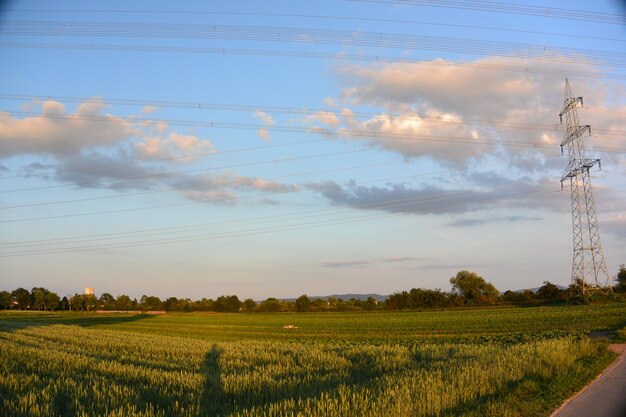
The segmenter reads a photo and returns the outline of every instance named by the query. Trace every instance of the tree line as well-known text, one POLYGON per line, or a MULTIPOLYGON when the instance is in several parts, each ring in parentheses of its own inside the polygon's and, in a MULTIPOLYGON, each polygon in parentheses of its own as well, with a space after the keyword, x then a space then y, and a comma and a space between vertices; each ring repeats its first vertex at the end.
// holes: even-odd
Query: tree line
MULTIPOLYGON (((212 299, 203 298, 196 300, 172 297, 162 300, 156 296, 143 295, 139 300, 123 294, 116 297, 108 293, 104 293, 97 297, 93 294, 77 294, 61 297, 54 292, 42 287, 35 287, 30 290, 19 288, 12 291, 0 291, 0 309, 57 311, 61 310, 84 311, 179 311, 183 312, 204 311, 227 312, 280 312, 409 310, 469 306, 510 305, 524 305, 562 302, 577 303, 591 301, 581 295, 582 281, 575 282, 566 289, 562 289, 547 280, 538 290, 508 291, 501 294, 492 284, 474 272, 468 271, 460 271, 449 280, 453 290, 447 293, 439 289, 434 290, 417 288, 392 294, 381 302, 371 297, 366 300, 353 299, 347 300, 335 298, 311 298, 304 294, 292 302, 271 297, 259 302, 249 298, 242 301, 235 295, 225 295, 212 299)), ((615 278, 614 297, 623 300, 626 293, 626 266, 622 263, 615 278)))

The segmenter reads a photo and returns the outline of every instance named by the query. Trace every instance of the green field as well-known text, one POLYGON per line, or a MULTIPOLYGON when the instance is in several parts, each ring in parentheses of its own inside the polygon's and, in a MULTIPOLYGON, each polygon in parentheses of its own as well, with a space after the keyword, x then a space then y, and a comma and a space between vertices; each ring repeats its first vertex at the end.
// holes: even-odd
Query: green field
POLYGON ((452 416, 546 416, 563 400, 596 375, 612 358, 604 342, 590 340, 586 335, 593 330, 622 328, 626 323, 626 304, 592 306, 476 309, 414 312, 274 314, 184 314, 150 315, 13 312, 0 313, 0 411, 3 416, 452 416), (298 328, 283 331, 288 323, 298 328))

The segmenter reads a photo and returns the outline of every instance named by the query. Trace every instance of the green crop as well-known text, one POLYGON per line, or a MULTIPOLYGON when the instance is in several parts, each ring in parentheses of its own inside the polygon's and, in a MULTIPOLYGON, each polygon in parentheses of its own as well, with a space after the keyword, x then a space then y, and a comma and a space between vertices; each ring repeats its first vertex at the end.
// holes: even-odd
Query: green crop
POLYGON ((626 317, 625 305, 546 308, 467 310, 416 313, 231 315, 225 314, 185 314, 154 317, 109 315, 8 313, 0 315, 0 414, 10 416, 354 416, 549 415, 521 411, 513 399, 534 392, 559 392, 549 403, 555 405, 576 386, 562 388, 571 380, 579 385, 593 375, 582 372, 604 364, 611 359, 604 346, 583 336, 586 331, 622 326, 626 317), (282 330, 284 324, 294 324, 298 329, 282 330), (562 381, 555 390, 551 381, 562 381))

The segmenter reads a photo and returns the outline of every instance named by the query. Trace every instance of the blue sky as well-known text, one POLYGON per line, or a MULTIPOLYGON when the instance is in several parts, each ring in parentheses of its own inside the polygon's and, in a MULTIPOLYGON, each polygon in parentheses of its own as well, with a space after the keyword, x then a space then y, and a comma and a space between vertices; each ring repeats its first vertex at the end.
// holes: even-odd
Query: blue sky
POLYGON ((550 10, 540 2, 487 2, 484 8, 467 1, 450 2, 446 7, 432 7, 421 1, 384 1, 163 2, 3 1, 0 22, 0 252, 1 289, 43 286, 67 295, 94 286, 97 293, 213 298, 226 293, 258 299, 351 292, 386 294, 415 287, 449 289, 449 278, 462 269, 474 270, 503 290, 539 286, 545 279, 566 286, 570 279, 572 246, 569 192, 560 190, 559 181, 568 161, 558 148, 564 131, 558 121, 567 76, 576 95, 584 96, 585 107, 579 111, 580 121, 592 125, 593 137, 586 138, 590 156, 602 158, 602 171, 592 174, 603 246, 610 275, 625 261, 626 147, 626 35, 622 3, 599 0, 590 11, 587 1, 555 2, 550 10))

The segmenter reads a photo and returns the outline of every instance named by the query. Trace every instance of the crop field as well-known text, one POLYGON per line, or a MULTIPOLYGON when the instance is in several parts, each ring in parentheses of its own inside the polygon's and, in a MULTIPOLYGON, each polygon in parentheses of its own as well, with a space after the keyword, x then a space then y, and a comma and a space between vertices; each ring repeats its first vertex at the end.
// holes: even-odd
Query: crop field
POLYGON ((399 313, 231 314, 185 314, 150 315, 13 312, 0 313, 0 412, 4 416, 395 416, 546 416, 566 398, 592 378, 613 359, 604 342, 591 340, 585 334, 594 330, 623 328, 626 323, 626 304, 594 306, 478 309, 399 313), (282 330, 288 323, 298 328, 282 330))

